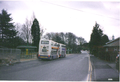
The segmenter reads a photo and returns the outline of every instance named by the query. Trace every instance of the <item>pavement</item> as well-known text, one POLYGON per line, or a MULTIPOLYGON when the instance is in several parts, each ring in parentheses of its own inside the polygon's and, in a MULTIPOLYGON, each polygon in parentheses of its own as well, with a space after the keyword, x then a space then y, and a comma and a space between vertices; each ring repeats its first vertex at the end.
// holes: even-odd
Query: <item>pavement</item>
POLYGON ((92 80, 90 81, 119 81, 120 73, 117 71, 116 66, 114 62, 111 63, 100 59, 90 54, 90 60, 92 67, 92 79, 91 77, 92 80))
POLYGON ((20 62, 23 62, 35 60, 38 58, 36 56, 36 58, 24 59, 20 59, 20 62))

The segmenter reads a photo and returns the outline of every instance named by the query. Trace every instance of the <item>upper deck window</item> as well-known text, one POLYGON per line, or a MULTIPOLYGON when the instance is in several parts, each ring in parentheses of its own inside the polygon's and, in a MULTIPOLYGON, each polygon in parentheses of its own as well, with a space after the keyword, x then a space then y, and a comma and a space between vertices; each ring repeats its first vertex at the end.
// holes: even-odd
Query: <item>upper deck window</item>
POLYGON ((64 45, 62 45, 62 47, 67 47, 64 45))
POLYGON ((49 44, 49 41, 41 41, 41 44, 49 44))

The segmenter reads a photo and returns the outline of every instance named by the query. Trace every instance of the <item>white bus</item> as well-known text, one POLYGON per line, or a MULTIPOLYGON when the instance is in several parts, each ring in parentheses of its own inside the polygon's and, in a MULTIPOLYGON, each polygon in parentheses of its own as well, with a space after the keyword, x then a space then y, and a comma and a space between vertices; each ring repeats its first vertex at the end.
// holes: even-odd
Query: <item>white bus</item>
POLYGON ((61 44, 51 40, 40 40, 39 45, 38 56, 36 56, 40 59, 51 59, 49 60, 61 57, 65 57, 66 55, 66 48, 64 47, 67 47, 63 44, 61 44))
POLYGON ((62 44, 61 43, 59 48, 60 50, 59 57, 66 57, 66 45, 62 44))

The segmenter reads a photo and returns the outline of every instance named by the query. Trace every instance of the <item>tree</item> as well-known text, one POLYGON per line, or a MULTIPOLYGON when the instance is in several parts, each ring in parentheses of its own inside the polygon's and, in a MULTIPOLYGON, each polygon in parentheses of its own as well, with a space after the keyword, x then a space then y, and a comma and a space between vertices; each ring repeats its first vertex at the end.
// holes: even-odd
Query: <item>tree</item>
POLYGON ((79 37, 75 38, 77 39, 77 44, 79 45, 83 45, 84 43, 88 43, 83 39, 85 38, 79 37))
POLYGON ((17 32, 15 29, 15 27, 11 21, 12 21, 12 18, 9 16, 12 14, 8 14, 6 10, 5 11, 3 8, 2 13, 0 13, 0 37, 1 35, 0 40, 1 40, 0 44, 1 46, 10 47, 10 48, 14 47, 14 42, 13 41, 16 36, 17 32))
POLYGON ((40 29, 38 20, 35 18, 32 25, 31 29, 31 33, 33 38, 32 41, 33 41, 33 45, 37 47, 38 48, 40 37, 40 29))
POLYGON ((67 49, 72 50, 72 52, 77 53, 75 52, 80 52, 81 48, 82 48, 80 44, 79 46, 79 42, 78 38, 80 39, 81 38, 81 44, 85 43, 87 42, 83 39, 85 38, 80 37, 77 37, 77 36, 70 32, 66 33, 60 32, 62 33, 56 33, 50 32, 52 33, 46 33, 48 34, 44 35, 44 38, 49 39, 50 39, 59 43, 65 44, 67 49))
POLYGON ((64 43, 61 33, 56 33, 50 32, 52 33, 46 33, 48 34, 44 35, 44 38, 55 41, 59 43, 65 44, 64 43))
POLYGON ((67 40, 66 38, 67 42, 66 45, 67 43, 67 48, 70 49, 72 49, 74 53, 75 51, 76 53, 77 48, 75 47, 77 46, 76 41, 76 37, 73 33, 70 32, 66 33, 66 36, 67 40))
POLYGON ((44 35, 44 38, 50 40, 52 39, 52 37, 50 33, 46 33, 46 35, 44 35))
POLYGON ((105 45, 105 43, 107 43, 109 41, 108 36, 104 34, 102 37, 101 41, 101 45, 105 45))
POLYGON ((99 23, 98 25, 96 21, 94 28, 93 26, 93 29, 90 40, 89 45, 90 49, 90 53, 95 54, 93 55, 97 55, 98 47, 101 46, 102 35, 103 35, 102 31, 99 27, 99 23))
POLYGON ((28 45, 30 43, 32 43, 32 39, 31 32, 30 27, 31 29, 31 21, 27 19, 26 18, 26 22, 22 25, 20 36, 27 44, 28 45))
POLYGON ((56 42, 64 44, 64 42, 60 36, 60 33, 55 33, 55 34, 52 40, 56 41, 56 42))
POLYGON ((85 44, 81 45, 82 49, 84 50, 88 50, 88 47, 89 43, 83 43, 85 44))
POLYGON ((60 34, 59 32, 59 35, 63 44, 65 44, 65 35, 62 31, 60 34))

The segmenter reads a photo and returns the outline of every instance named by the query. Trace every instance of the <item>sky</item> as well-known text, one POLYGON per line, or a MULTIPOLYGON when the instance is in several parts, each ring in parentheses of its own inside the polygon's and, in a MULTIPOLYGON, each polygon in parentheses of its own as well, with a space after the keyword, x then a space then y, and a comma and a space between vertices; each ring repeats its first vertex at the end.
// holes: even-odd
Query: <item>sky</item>
POLYGON ((2 9, 8 10, 6 11, 9 13, 11 13, 11 17, 13 18, 13 22, 22 24, 25 23, 26 19, 26 18, 30 20, 34 12, 35 17, 36 17, 40 24, 45 30, 44 34, 48 33, 49 32, 62 32, 66 33, 67 32, 71 32, 77 36, 78 37, 83 37, 88 43, 90 40, 90 36, 92 32, 94 26, 96 21, 100 26, 100 27, 103 31, 104 35, 105 34, 111 39, 114 34, 115 39, 116 38, 120 37, 120 32, 119 34, 120 28, 120 2, 118 1, 91 1, 67 0, 27 0, 17 0, 19 1, 13 0, 9 0, 11 1, 6 0, 4 1, 0 1, 0 13, 2 9))

